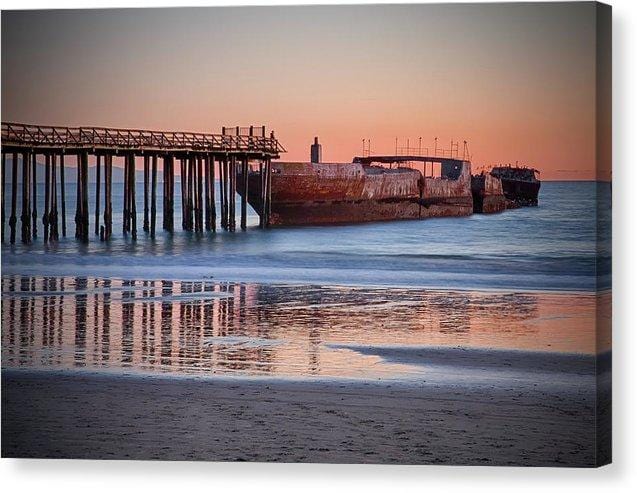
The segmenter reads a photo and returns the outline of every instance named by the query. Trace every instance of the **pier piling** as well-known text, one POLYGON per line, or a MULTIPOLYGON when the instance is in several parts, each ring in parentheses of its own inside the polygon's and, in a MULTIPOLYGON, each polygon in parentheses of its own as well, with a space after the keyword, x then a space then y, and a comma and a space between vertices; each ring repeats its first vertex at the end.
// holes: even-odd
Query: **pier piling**
POLYGON ((15 243, 16 231, 16 212, 17 190, 17 175, 18 171, 17 162, 17 153, 12 153, 12 186, 11 209, 11 213, 9 221, 10 231, 10 243, 13 244, 15 243))
POLYGON ((97 154, 96 159, 96 185, 95 208, 95 219, 94 232, 97 237, 100 233, 100 195, 101 173, 101 156, 97 154))
POLYGON ((152 155, 152 176, 151 199, 151 208, 150 212, 151 216, 150 229, 151 238, 155 238, 156 220, 156 201, 157 179, 157 155, 152 155))
POLYGON ((130 227, 131 237, 133 241, 137 241, 137 222, 136 199, 135 167, 135 155, 131 153, 127 155, 129 163, 128 170, 129 168, 129 190, 130 196, 129 201, 130 227))
POLYGON ((112 234, 112 160, 113 156, 110 154, 105 155, 105 159, 104 196, 104 234, 103 236, 105 241, 109 240, 112 234))
POLYGON ((36 240, 37 236, 37 224, 38 220, 37 205, 37 154, 34 150, 31 155, 32 167, 31 179, 32 189, 32 210, 31 214, 32 226, 32 239, 36 240))
POLYGON ((194 213, 195 215, 194 207, 195 181, 196 164, 195 160, 195 156, 190 155, 188 161, 188 175, 187 188, 188 210, 187 223, 188 227, 188 231, 193 231, 194 219, 194 213))
POLYGON ((169 230, 168 225, 169 221, 168 212, 168 197, 169 191, 168 176, 170 164, 169 165, 170 156, 167 155, 163 157, 163 191, 162 195, 163 203, 162 201, 163 206, 162 211, 163 209, 162 226, 163 230, 167 231, 169 230))
POLYGON ((264 196, 265 198, 264 173, 264 166, 262 158, 259 162, 259 185, 260 183, 259 192, 260 201, 259 220, 259 227, 263 229, 265 226, 264 216, 265 208, 265 201, 264 196))
POLYGON ((30 164, 29 156, 25 151, 22 155, 22 203, 21 226, 21 238, 23 243, 31 243, 31 227, 30 229, 31 222, 30 199, 30 164))
POLYGON ((163 213, 163 229, 172 233, 174 230, 174 156, 170 155, 166 155, 163 160, 164 168, 164 180, 163 213))
POLYGON ((227 157, 224 155, 219 163, 220 185, 220 202, 221 214, 220 223, 223 230, 227 230, 227 157))
POLYGON ((210 154, 210 196, 211 218, 211 229, 214 233, 216 230, 216 217, 215 178, 215 158, 214 154, 210 154))
POLYGON ((51 192, 51 188, 50 184, 51 180, 51 155, 47 153, 45 156, 45 177, 44 181, 45 197, 44 210, 42 218, 43 230, 43 240, 46 244, 49 240, 49 209, 51 198, 50 196, 51 192))
POLYGON ((186 217, 187 213, 186 209, 187 207, 186 192, 186 162, 184 158, 180 158, 180 174, 181 196, 182 222, 182 229, 186 231, 186 217))
POLYGON ((150 164, 148 155, 144 155, 143 161, 144 169, 143 167, 144 195, 144 206, 143 227, 143 231, 148 232, 149 230, 149 172, 150 172, 149 168, 150 164))
POLYGON ((49 241, 59 241, 57 221, 57 179, 56 175, 57 171, 57 157, 55 154, 51 154, 51 190, 49 193, 49 198, 50 202, 49 207, 49 241))
POLYGON ((229 206, 229 230, 233 233, 236 229, 236 180, 237 176, 236 169, 236 157, 233 153, 230 158, 230 177, 229 206))
POLYGON ((248 157, 243 157, 241 161, 242 171, 241 175, 242 177, 242 183, 241 206, 241 229, 246 231, 247 227, 247 203, 249 178, 248 173, 248 157))
POLYGON ((196 187, 197 191, 196 198, 196 212, 196 228, 198 233, 203 233, 204 228, 203 225, 203 200, 202 196, 203 192, 203 157, 198 155, 197 160, 197 166, 196 187))
POLYGON ((130 202, 129 179, 129 160, 126 154, 124 157, 124 176, 123 180, 124 190, 123 217, 123 225, 122 227, 124 235, 130 231, 130 210, 129 206, 130 202))
POLYGON ((79 208, 79 213, 75 216, 79 217, 77 221, 79 231, 75 234, 81 242, 88 242, 89 236, 89 213, 88 180, 88 151, 82 151, 79 156, 78 177, 80 185, 79 208))
POLYGON ((272 188, 271 184, 272 180, 272 175, 271 158, 268 157, 267 160, 267 197, 266 195, 267 201, 266 224, 266 228, 270 226, 271 211, 272 199, 271 201, 272 192, 272 188))
POLYGON ((81 190, 80 188, 81 184, 81 170, 80 157, 79 153, 76 157, 77 162, 76 169, 76 205, 74 221, 75 223, 75 238, 78 239, 80 238, 80 220, 81 198, 80 194, 81 190))
POLYGON ((209 155, 205 155, 204 158, 204 193, 205 225, 205 230, 210 232, 211 228, 211 210, 210 195, 211 190, 210 169, 210 161, 211 157, 209 155))
POLYGON ((49 213, 49 239, 55 241, 59 241, 58 216, 57 203, 58 205, 57 196, 57 158, 56 154, 51 154, 51 186, 50 199, 51 201, 49 213))
MULTIPOLYGON (((60 184, 61 206, 61 219, 62 233, 63 237, 66 237, 66 208, 65 185, 65 154, 61 152, 60 157, 60 184)), ((35 194, 34 192, 34 208, 35 206, 35 194)), ((34 170, 36 169, 35 164, 35 158, 34 161, 34 170)), ((35 179, 35 171, 34 173, 34 181, 35 179)), ((34 238, 35 236, 35 230, 34 232, 34 238)))
POLYGON ((261 182, 261 205, 260 224, 262 228, 266 228, 270 225, 271 202, 271 162, 269 158, 265 158, 263 164, 260 168, 261 182))
POLYGON ((3 151, 1 154, 1 184, 2 188, 1 193, 2 193, 1 200, 1 222, 2 220, 1 229, 1 239, 3 244, 5 241, 5 195, 6 187, 5 189, 6 177, 6 156, 3 151))

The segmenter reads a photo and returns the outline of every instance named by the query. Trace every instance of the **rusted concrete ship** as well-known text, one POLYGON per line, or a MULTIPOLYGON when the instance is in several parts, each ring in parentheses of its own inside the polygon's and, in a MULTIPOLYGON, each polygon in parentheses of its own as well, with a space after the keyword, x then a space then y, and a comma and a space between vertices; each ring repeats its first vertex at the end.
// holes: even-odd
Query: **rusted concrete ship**
POLYGON ((533 206, 538 206, 538 196, 541 184, 538 177, 539 171, 535 168, 512 166, 508 165, 495 167, 491 170, 490 174, 501 180, 503 192, 509 202, 508 207, 533 206))
MULTIPOLYGON (((473 201, 471 191, 471 163, 460 159, 416 156, 367 156, 355 158, 352 163, 289 162, 272 162, 270 225, 275 226, 345 223, 452 216, 465 216, 473 213, 473 201), (421 162, 425 171, 428 163, 436 164, 440 171, 439 177, 429 176, 417 169, 400 166, 408 163, 421 162)), ((261 210, 260 177, 259 172, 251 172, 248 177, 248 201, 255 210, 261 210)), ((312 161, 320 161, 321 155, 320 145, 316 138, 311 153, 312 161)))
MULTIPOLYGON (((493 213, 522 205, 531 205, 533 191, 527 187, 526 172, 530 168, 512 168, 509 172, 502 167, 472 177, 470 160, 449 157, 410 155, 371 155, 354 158, 351 163, 322 163, 321 147, 316 137, 311 147, 311 162, 273 162, 270 180, 271 200, 269 206, 269 225, 276 226, 310 225, 458 216, 465 216, 475 213, 493 213), (499 175, 506 176, 507 190, 499 175), (519 177, 514 170, 522 171, 519 177)), ((262 211, 262 173, 251 170, 248 175, 248 202, 257 211, 262 211)), ((244 178, 239 174, 237 178, 241 184, 244 178)), ((534 197, 536 205, 538 184, 534 197)), ((238 193, 243 194, 244 190, 239 188, 238 193)))

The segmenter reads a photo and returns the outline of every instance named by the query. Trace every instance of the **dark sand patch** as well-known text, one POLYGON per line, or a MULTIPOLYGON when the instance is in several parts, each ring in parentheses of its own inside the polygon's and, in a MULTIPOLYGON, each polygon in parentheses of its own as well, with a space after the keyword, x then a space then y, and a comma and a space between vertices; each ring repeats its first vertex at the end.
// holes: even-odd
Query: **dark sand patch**
POLYGON ((382 382, 211 378, 205 379, 105 375, 94 373, 2 370, 2 456, 104 459, 133 459, 371 463, 567 466, 585 467, 603 463, 605 458, 595 453, 595 388, 522 389, 512 386, 411 384, 382 382))

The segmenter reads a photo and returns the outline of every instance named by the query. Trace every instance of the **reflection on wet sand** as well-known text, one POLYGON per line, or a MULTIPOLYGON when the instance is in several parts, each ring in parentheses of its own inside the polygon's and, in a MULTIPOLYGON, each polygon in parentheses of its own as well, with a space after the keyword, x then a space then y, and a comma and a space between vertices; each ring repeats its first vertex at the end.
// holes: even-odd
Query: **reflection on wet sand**
MULTIPOLYGON (((198 282, 9 276, 2 278, 2 354, 4 367, 79 367, 201 374, 258 374, 368 377, 389 376, 410 371, 408 366, 380 363, 379 358, 343 349, 330 349, 329 344, 485 347, 593 353, 596 347, 595 319, 606 315, 596 310, 596 304, 604 307, 605 300, 586 294, 456 292, 386 288, 357 288, 244 284, 203 281, 198 282)), ((609 341, 601 340, 598 347, 611 346, 609 341)))

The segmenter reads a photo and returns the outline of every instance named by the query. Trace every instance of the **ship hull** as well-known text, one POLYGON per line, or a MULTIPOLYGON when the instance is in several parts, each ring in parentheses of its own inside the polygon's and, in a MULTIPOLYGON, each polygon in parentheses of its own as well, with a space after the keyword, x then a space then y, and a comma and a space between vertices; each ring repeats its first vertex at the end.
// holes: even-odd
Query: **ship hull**
POLYGON ((508 207, 513 208, 527 206, 538 206, 538 197, 541 183, 537 176, 540 173, 536 169, 527 167, 497 166, 492 169, 490 174, 501 180, 504 194, 508 202, 508 207))
POLYGON ((340 201, 318 203, 314 202, 301 204, 272 204, 270 225, 275 226, 340 224, 415 219, 422 219, 436 217, 465 216, 471 214, 474 207, 470 198, 452 200, 442 200, 437 203, 420 203, 416 200, 402 200, 394 201, 390 200, 340 201))
POLYGON ((540 187, 540 182, 533 182, 502 178, 502 185, 504 194, 507 199, 513 202, 518 206, 537 206, 540 187))
MULTIPOLYGON (((465 216, 474 212, 470 186, 470 168, 461 171, 456 179, 426 178, 418 171, 413 169, 389 170, 357 164, 327 165, 311 165, 307 163, 273 163, 273 172, 271 176, 272 194, 270 210, 270 226, 320 225, 429 218, 434 217, 465 216)), ((250 173, 248 181, 248 202, 260 214, 262 209, 260 178, 258 173, 250 173)))

